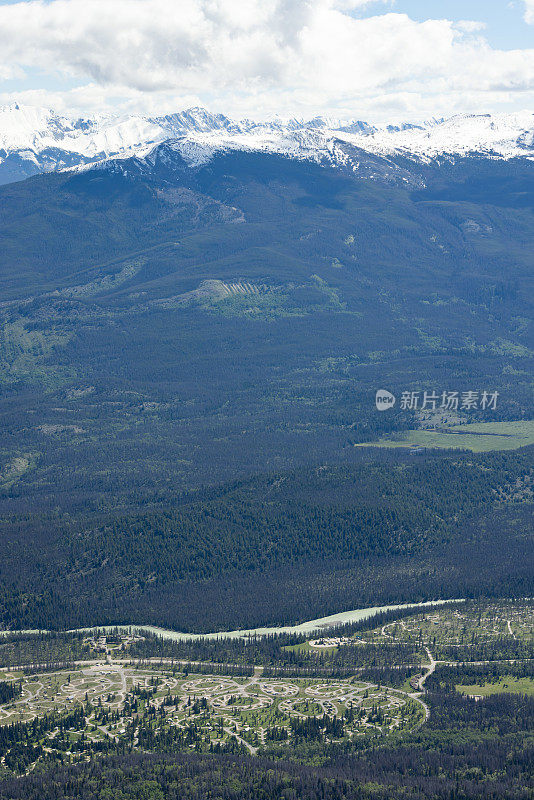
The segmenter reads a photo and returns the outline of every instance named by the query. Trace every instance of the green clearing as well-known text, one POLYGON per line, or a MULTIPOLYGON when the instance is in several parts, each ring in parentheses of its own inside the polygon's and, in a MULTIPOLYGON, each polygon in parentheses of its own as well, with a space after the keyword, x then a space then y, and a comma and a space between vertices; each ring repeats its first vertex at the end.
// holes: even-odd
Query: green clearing
POLYGON ((393 437, 383 438, 375 442, 361 443, 356 444, 357 447, 406 448, 466 449, 475 452, 486 452, 498 450, 512 450, 534 444, 534 420, 518 421, 474 423, 452 426, 446 429, 432 430, 410 430, 399 433, 393 437))
MULTIPOLYGON (((282 648, 285 651, 300 653, 308 653, 313 649, 310 647, 309 640, 299 644, 291 645, 287 645, 282 648)), ((328 648, 331 650, 337 648, 328 648)))
POLYGON ((510 676, 506 676, 495 682, 487 682, 481 685, 474 684, 470 685, 466 685, 460 684, 456 686, 456 690, 461 693, 468 695, 482 696, 486 697, 491 695, 505 693, 524 694, 530 696, 534 696, 534 679, 529 677, 522 677, 518 678, 510 676))
POLYGON ((53 358, 70 342, 71 334, 55 323, 45 327, 36 327, 34 320, 21 317, 13 322, 5 321, 0 324, 0 381, 6 385, 16 385, 21 381, 33 385, 40 385, 51 391, 72 379, 75 372, 53 362, 53 358))
POLYGON ((37 461, 37 454, 33 453, 25 453, 14 457, 0 469, 0 489, 6 490, 10 488, 27 472, 33 468, 37 461))

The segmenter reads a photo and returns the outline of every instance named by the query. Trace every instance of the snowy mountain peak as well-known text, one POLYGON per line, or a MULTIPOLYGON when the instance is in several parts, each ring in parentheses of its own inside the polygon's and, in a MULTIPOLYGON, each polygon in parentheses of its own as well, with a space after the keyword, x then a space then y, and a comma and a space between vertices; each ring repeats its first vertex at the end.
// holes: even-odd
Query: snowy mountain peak
POLYGON ((411 123, 377 126, 356 119, 344 121, 323 117, 306 120, 275 118, 267 122, 248 119, 238 121, 197 107, 158 117, 135 115, 103 115, 90 118, 74 118, 61 115, 51 110, 13 103, 0 109, 0 183, 19 179, 38 172, 70 168, 113 158, 144 157, 157 145, 170 141, 192 167, 205 162, 224 149, 279 153, 291 157, 345 165, 350 161, 357 165, 357 152, 386 157, 398 156, 424 162, 442 157, 455 158, 474 154, 493 158, 534 157, 534 114, 527 112, 508 114, 460 114, 447 119, 432 119, 419 124, 411 123))

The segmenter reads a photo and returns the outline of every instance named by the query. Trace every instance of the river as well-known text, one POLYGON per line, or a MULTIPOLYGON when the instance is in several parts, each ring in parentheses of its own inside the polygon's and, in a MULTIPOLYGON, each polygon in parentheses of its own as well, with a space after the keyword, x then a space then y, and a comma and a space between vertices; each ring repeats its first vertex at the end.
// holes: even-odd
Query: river
MULTIPOLYGON (((312 620, 295 625, 276 627, 262 627, 254 629, 248 629, 200 634, 194 634, 175 631, 154 626, 136 625, 101 626, 97 627, 75 629, 67 632, 72 633, 76 632, 115 631, 126 632, 130 630, 141 632, 149 632, 170 640, 183 641, 199 639, 203 638, 207 639, 228 638, 232 639, 286 633, 297 633, 309 635, 315 633, 324 632, 329 628, 340 625, 365 620, 381 612, 393 610, 402 610, 410 607, 419 608, 424 608, 431 605, 442 605, 462 601, 452 599, 450 600, 438 600, 412 604, 392 605, 351 610, 312 620)), ((37 633, 46 631, 26 630, 28 631, 0 631, 0 635, 16 633, 20 634, 37 633)))

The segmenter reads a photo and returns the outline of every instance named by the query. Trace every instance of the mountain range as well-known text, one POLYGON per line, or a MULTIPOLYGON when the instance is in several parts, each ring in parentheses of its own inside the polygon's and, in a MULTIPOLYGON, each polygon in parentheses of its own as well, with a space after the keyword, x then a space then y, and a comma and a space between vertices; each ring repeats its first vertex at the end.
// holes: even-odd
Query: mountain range
POLYGON ((497 159, 534 158, 534 113, 460 115, 413 124, 375 126, 360 120, 344 121, 321 117, 306 121, 296 119, 263 121, 246 119, 237 121, 201 108, 193 108, 164 116, 122 115, 99 115, 83 118, 68 117, 47 109, 14 104, 0 108, 0 184, 10 183, 39 173, 75 168, 117 158, 146 158, 161 144, 166 143, 181 154, 188 166, 197 167, 210 161, 216 153, 239 151, 268 153, 335 166, 358 174, 362 170, 372 178, 369 156, 397 163, 403 159, 420 164, 469 156, 497 159))
POLYGON ((532 431, 534 354, 532 256, 534 245, 533 114, 468 116, 389 128, 325 119, 238 123, 196 108, 162 118, 137 117, 72 120, 44 111, 12 106, 0 114, 0 401, 0 624, 26 629, 134 622, 205 631, 270 625, 365 605, 478 595, 532 596, 531 544, 532 448, 503 452, 526 441, 513 431, 532 431), (497 407, 430 413, 400 405, 403 395, 497 392, 497 407), (488 437, 473 433, 469 445, 490 453, 462 452, 455 426, 444 443, 453 451, 397 448, 398 443, 425 441, 462 422, 491 427, 488 437), (376 410, 376 391, 385 389, 400 400, 384 414, 376 410))

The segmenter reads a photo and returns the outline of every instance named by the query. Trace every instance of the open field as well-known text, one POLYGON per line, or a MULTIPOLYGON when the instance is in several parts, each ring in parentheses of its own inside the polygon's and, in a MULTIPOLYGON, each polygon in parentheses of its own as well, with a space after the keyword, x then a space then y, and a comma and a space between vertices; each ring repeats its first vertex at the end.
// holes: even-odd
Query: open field
POLYGON ((514 693, 534 696, 534 679, 530 678, 518 678, 507 676, 495 682, 488 682, 481 685, 477 684, 465 685, 459 683, 456 687, 457 691, 467 695, 485 697, 502 693, 514 693))
POLYGON ((475 452, 486 452, 500 450, 513 450, 534 444, 534 420, 526 421, 495 422, 455 425, 445 429, 425 430, 409 430, 374 442, 360 443, 356 447, 452 449, 466 449, 475 452))

